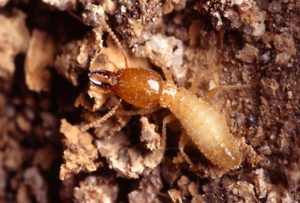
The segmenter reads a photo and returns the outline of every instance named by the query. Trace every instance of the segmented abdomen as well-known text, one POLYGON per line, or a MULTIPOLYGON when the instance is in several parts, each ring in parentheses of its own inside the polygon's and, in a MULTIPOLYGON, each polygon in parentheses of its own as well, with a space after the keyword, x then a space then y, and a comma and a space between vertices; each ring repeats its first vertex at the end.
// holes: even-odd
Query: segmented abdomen
POLYGON ((220 167, 231 169, 238 167, 241 162, 242 154, 239 150, 238 143, 235 141, 233 136, 230 132, 224 117, 220 114, 208 103, 202 100, 195 95, 189 93, 186 89, 178 88, 177 93, 173 95, 172 102, 168 103, 168 107, 171 111, 181 122, 187 133, 199 149, 205 156, 208 159, 214 164, 220 167))

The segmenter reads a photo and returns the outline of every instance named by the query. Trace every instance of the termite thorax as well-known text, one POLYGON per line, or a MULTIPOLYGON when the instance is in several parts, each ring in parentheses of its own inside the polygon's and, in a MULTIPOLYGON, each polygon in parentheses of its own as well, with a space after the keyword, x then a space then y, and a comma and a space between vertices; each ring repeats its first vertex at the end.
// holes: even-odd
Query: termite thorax
POLYGON ((160 101, 160 105, 165 108, 169 107, 172 103, 174 100, 175 95, 176 97, 177 92, 177 88, 175 84, 171 82, 165 81, 163 84, 162 92, 161 94, 160 101))

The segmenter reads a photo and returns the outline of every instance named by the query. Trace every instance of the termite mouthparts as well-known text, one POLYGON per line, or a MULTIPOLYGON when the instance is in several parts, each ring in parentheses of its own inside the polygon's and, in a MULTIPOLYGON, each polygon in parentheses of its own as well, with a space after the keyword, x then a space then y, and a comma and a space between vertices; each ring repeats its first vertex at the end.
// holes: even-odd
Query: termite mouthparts
POLYGON ((109 81, 109 73, 111 72, 104 70, 96 70, 89 72, 88 75, 89 80, 94 84, 101 87, 106 88, 110 87, 111 85, 111 81, 109 81), (96 74, 98 74, 102 76, 102 80, 103 79, 107 81, 102 81, 94 79, 92 76, 96 74))

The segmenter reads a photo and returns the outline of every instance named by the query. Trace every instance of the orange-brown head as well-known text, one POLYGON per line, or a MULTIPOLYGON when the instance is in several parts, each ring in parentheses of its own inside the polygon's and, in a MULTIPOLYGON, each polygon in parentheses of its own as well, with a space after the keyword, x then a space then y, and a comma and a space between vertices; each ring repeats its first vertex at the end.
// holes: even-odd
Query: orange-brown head
POLYGON ((134 68, 127 69, 123 69, 115 72, 100 70, 93 71, 89 73, 89 77, 91 82, 102 87, 110 89, 114 92, 125 101, 135 106, 145 108, 149 108, 159 104, 162 90, 163 82, 162 78, 157 72, 150 69, 134 68), (95 78, 95 74, 100 74, 100 80, 95 78))

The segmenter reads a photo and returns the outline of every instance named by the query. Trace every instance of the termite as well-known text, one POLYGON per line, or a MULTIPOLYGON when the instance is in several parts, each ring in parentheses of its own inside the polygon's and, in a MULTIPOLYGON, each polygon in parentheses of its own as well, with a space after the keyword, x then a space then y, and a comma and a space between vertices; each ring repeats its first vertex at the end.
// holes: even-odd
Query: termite
POLYGON ((106 23, 101 21, 106 29, 115 41, 119 48, 121 48, 125 61, 125 68, 114 72, 103 70, 97 70, 91 71, 88 75, 91 82, 101 87, 109 90, 113 92, 126 102, 137 107, 149 109, 159 104, 162 108, 168 108, 181 123, 187 134, 200 151, 212 164, 225 169, 235 169, 241 164, 242 158, 242 153, 239 149, 239 144, 230 132, 224 116, 216 110, 212 105, 185 89, 177 87, 168 76, 166 81, 163 80, 160 74, 153 70, 141 68, 128 68, 127 58, 121 45, 112 31, 106 23))

